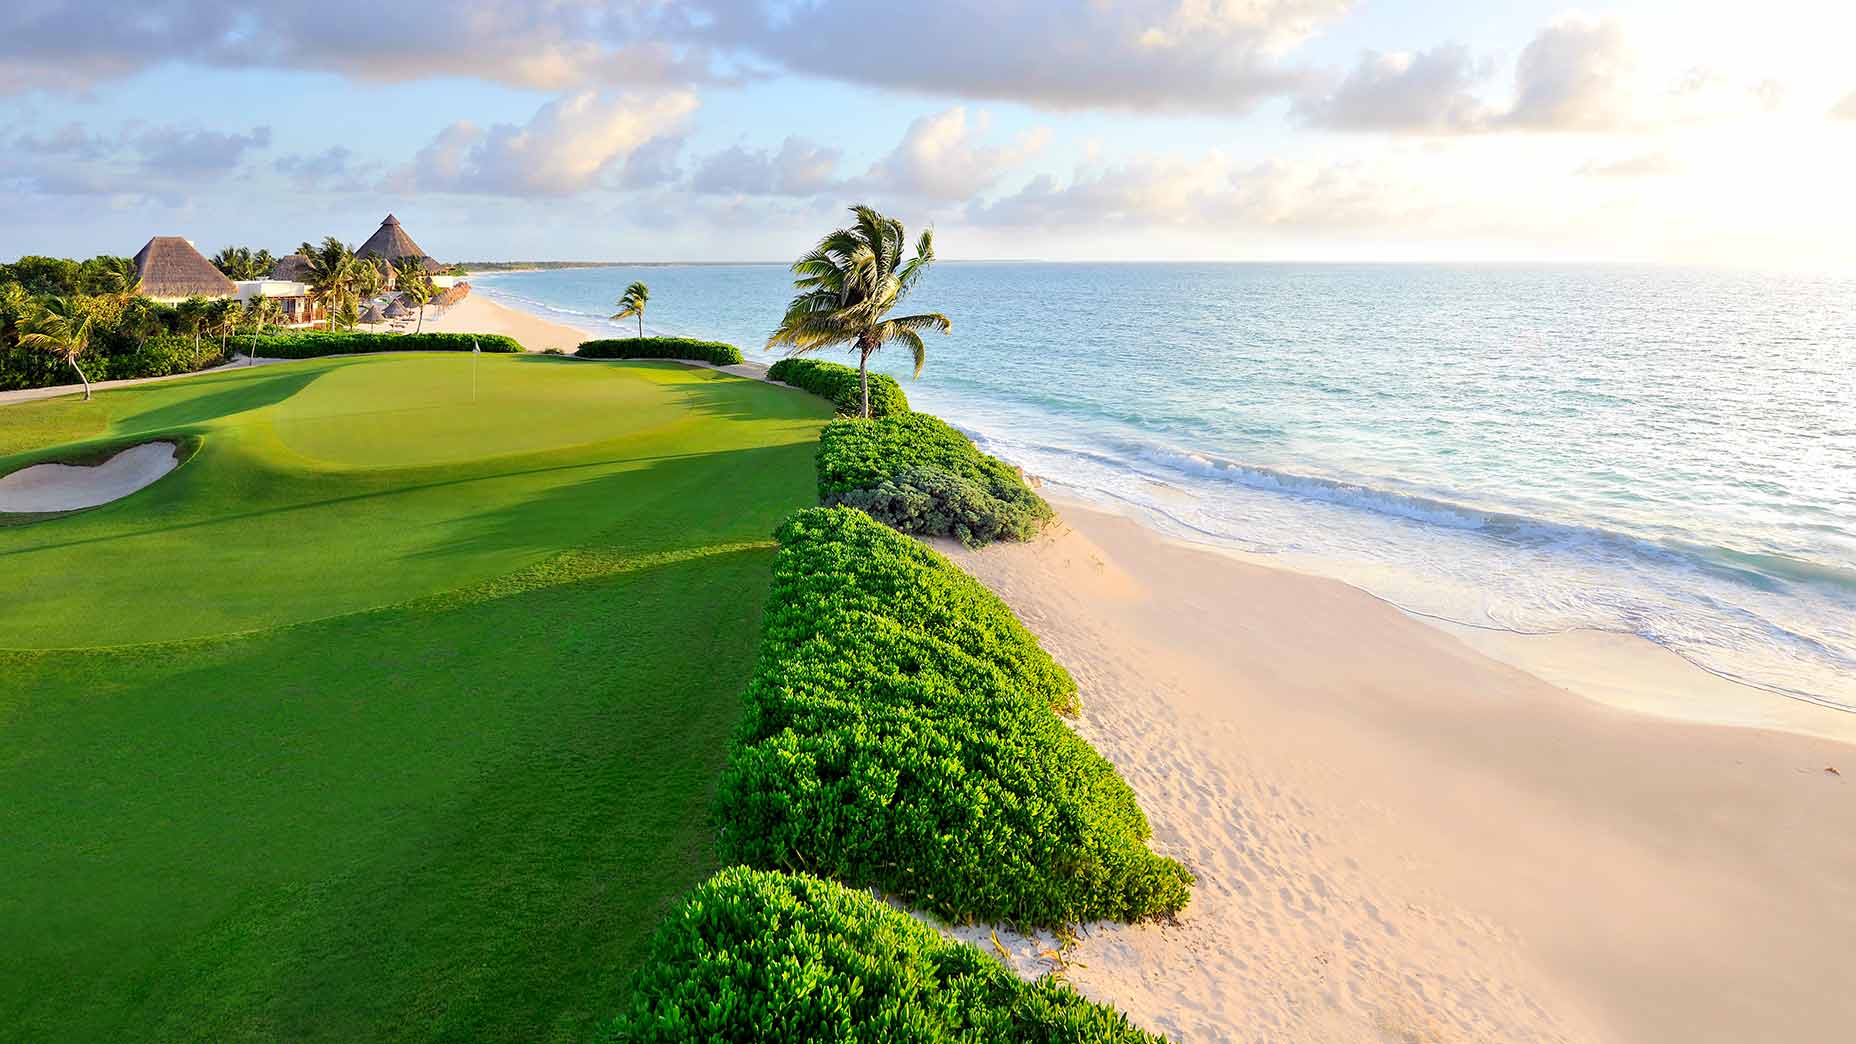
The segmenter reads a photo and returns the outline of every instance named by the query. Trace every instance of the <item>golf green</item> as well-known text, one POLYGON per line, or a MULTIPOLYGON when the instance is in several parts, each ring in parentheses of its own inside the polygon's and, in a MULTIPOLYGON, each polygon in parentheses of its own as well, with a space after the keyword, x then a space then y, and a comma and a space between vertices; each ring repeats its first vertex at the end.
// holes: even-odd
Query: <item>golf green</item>
POLYGON ((827 405, 801 393, 681 365, 586 363, 540 357, 409 355, 313 360, 105 392, 86 407, 62 399, 0 408, 0 468, 165 434, 198 445, 190 459, 150 487, 104 507, 0 530, 0 1007, 8 1040, 587 1040, 616 1009, 649 930, 670 902, 714 868, 707 808, 752 661, 777 520, 815 497, 811 458, 827 405))

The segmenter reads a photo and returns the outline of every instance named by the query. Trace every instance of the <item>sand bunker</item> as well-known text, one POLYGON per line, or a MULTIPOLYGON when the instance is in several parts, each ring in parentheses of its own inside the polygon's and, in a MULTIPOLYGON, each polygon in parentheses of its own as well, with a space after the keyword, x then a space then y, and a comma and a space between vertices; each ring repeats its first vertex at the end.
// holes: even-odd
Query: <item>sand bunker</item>
POLYGON ((173 442, 159 441, 133 446, 92 467, 53 463, 35 465, 0 477, 0 513, 38 513, 68 511, 97 506, 125 497, 155 482, 178 465, 178 447, 173 442))

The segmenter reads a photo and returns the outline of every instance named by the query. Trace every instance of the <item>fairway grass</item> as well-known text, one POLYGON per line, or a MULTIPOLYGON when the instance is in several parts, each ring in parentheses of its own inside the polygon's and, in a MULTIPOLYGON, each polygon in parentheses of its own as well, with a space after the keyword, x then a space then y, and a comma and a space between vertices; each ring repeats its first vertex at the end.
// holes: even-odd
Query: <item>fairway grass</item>
POLYGON ((83 443, 197 435, 199 452, 152 487, 101 508, 0 531, 0 963, 0 1021, 9 1040, 586 1040, 623 1004, 626 982, 659 915, 715 867, 708 809, 752 661, 778 520, 814 498, 813 441, 830 407, 802 393, 674 364, 583 363, 533 357, 481 357, 472 404, 468 355, 412 355, 307 361, 102 393, 85 411, 62 399, 0 408, 0 472, 83 443))

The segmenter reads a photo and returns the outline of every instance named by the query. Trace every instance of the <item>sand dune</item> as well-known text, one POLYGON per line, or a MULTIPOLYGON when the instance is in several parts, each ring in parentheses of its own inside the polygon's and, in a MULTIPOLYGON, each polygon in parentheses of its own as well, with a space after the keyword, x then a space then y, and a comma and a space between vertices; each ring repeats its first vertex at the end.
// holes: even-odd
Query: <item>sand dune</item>
MULTIPOLYGON (((1088 995, 1117 1003, 1142 1023, 1188 1041, 1549 1041, 1738 1042, 1843 1040, 1856 1014, 1856 748, 1819 738, 1678 722, 1603 706, 1547 684, 1341 583, 1267 568, 1169 542, 1135 522, 1064 503, 1065 530, 1034 545, 947 551, 1009 601, 1081 682, 1085 710, 1077 728, 1122 768, 1152 816, 1156 847, 1200 874, 1194 901, 1177 925, 1094 926, 1068 954, 1067 976, 1088 995)), ((999 935, 1023 971, 1048 969, 1050 941, 999 935)), ((989 931, 964 932, 991 950, 989 931)))

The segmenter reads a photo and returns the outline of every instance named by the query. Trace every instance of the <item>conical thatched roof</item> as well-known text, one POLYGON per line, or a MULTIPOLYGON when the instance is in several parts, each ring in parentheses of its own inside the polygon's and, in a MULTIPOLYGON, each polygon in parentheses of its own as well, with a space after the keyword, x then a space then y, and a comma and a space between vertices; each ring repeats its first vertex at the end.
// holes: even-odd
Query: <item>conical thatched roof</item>
POLYGON ((442 268, 421 249, 403 229, 395 216, 389 213, 374 233, 356 252, 356 258, 382 260, 392 264, 404 257, 417 257, 423 259, 423 267, 430 273, 442 268))
POLYGON ((302 282, 306 279, 309 268, 309 260, 300 253, 293 253, 278 260, 270 272, 270 278, 274 280, 302 282))
POLYGON ((368 324, 376 324, 385 321, 385 317, 377 303, 370 303, 360 316, 358 321, 368 324))
POLYGON ((387 306, 383 314, 390 319, 402 318, 408 315, 410 311, 399 297, 395 297, 387 306))
POLYGON ((223 298, 237 296, 237 287, 187 240, 178 236, 155 236, 135 255, 134 260, 144 296, 160 300, 178 300, 192 297, 223 298))

